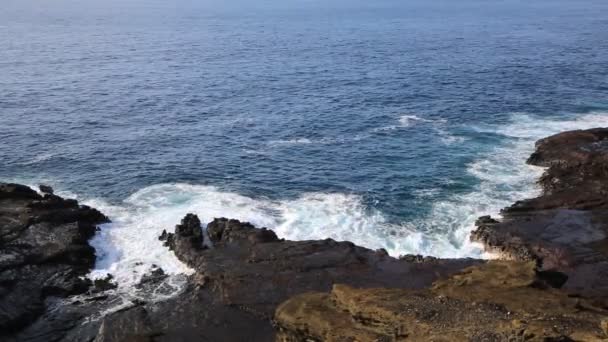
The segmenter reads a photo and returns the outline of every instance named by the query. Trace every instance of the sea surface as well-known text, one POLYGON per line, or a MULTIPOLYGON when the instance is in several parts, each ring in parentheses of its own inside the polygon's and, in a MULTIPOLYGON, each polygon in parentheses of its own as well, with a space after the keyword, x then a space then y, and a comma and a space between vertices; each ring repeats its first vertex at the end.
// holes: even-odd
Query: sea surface
POLYGON ((449 257, 488 257, 467 238, 478 215, 499 215, 499 210, 517 200, 539 194, 534 182, 543 169, 524 165, 537 139, 564 130, 608 126, 608 0, 515 0, 491 1, 353 0, 168 0, 3 0, 0 9, 0 181, 52 184, 59 192, 99 208, 112 219, 93 240, 99 258, 92 277, 113 273, 125 293, 155 263, 171 274, 176 289, 187 270, 156 238, 163 229, 170 230, 188 212, 197 213, 204 222, 223 215, 274 229, 281 238, 349 240, 370 248, 384 248, 393 256, 410 253, 449 257))

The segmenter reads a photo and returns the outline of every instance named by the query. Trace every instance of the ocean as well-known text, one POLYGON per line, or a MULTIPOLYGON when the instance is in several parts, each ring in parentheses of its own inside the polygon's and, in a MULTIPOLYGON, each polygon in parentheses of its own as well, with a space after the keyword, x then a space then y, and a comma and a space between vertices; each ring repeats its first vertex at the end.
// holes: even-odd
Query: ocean
POLYGON ((154 263, 171 275, 176 289, 189 271, 156 239, 163 229, 171 230, 187 212, 197 213, 205 223, 216 217, 231 217, 274 229, 281 238, 348 240, 373 249, 384 248, 393 256, 411 253, 447 257, 489 257, 467 238, 477 216, 494 215, 514 201, 539 194, 535 182, 544 170, 524 164, 537 139, 565 130, 608 126, 608 2, 604 0, 569 1, 551 0, 526 1, 316 0, 224 0, 120 0, 3 0, 0 12, 0 181, 53 185, 58 192, 100 209, 112 219, 92 241, 99 257, 92 278, 112 273, 126 293, 154 263))

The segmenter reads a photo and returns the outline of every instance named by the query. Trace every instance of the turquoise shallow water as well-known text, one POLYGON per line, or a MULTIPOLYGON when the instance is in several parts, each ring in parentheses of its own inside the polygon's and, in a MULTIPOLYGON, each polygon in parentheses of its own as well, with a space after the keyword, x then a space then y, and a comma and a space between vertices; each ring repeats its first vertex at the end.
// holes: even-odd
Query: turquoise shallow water
POLYGON ((97 273, 114 272, 127 283, 153 261, 175 274, 185 270, 155 240, 159 230, 172 227, 188 210, 199 213, 205 221, 217 216, 230 216, 273 228, 283 237, 295 239, 332 238, 351 241, 373 248, 386 248, 391 254, 418 253, 449 257, 480 256, 482 251, 468 242, 468 234, 477 216, 495 213, 519 198, 536 195, 534 181, 542 171, 524 165, 536 139, 563 130, 608 125, 608 4, 604 1, 359 1, 155 1, 4 0, 0 18, 0 179, 30 183, 46 182, 107 212, 113 220, 94 241, 99 253, 97 273))

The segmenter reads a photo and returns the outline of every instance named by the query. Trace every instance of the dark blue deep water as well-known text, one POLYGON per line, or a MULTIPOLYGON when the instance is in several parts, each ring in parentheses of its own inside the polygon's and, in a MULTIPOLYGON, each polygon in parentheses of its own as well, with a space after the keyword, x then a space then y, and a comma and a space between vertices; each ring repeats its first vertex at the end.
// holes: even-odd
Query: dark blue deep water
POLYGON ((322 0, 170 0, 3 0, 0 10, 0 180, 52 184, 62 192, 99 207, 115 220, 94 240, 100 257, 99 271, 115 271, 141 260, 164 260, 166 270, 174 260, 167 253, 143 254, 135 251, 158 243, 155 237, 160 229, 171 227, 188 211, 198 212, 206 221, 215 216, 231 216, 274 228, 282 236, 295 239, 324 238, 347 239, 374 248, 385 247, 391 254, 420 253, 447 256, 479 255, 480 251, 468 242, 468 234, 477 215, 492 214, 519 198, 536 195, 534 180, 543 171, 523 164, 537 138, 568 129, 608 126, 608 0, 567 1, 553 0, 520 1, 322 0))

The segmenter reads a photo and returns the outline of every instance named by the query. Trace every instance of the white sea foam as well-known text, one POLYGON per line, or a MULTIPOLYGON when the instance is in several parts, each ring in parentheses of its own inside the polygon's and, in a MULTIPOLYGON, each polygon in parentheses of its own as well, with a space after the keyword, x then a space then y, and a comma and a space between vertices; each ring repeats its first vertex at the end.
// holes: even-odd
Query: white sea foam
POLYGON ((469 233, 473 229, 476 218, 483 215, 499 215, 499 210, 518 200, 537 196, 541 193, 535 182, 543 172, 542 168, 526 165, 525 161, 534 150, 534 144, 536 140, 565 130, 586 129, 601 126, 608 126, 608 113, 595 113, 579 116, 570 120, 540 118, 523 114, 514 114, 507 125, 476 128, 480 132, 498 134, 507 138, 505 142, 488 153, 480 156, 468 166, 467 172, 480 180, 475 190, 467 194, 454 195, 448 200, 434 203, 430 214, 420 221, 408 223, 420 230, 441 237, 441 243, 432 245, 425 251, 433 255, 446 256, 469 256, 479 253, 478 247, 468 242, 469 233), (444 240, 451 241, 446 250, 437 250, 445 247, 444 240))
POLYGON ((401 115, 399 119, 399 123, 400 123, 402 127, 409 127, 413 125, 417 122, 433 122, 433 120, 431 120, 419 117, 415 115, 401 115))
POLYGON ((447 128, 448 120, 446 119, 428 119, 413 115, 403 115, 398 118, 399 125, 391 125, 375 128, 371 131, 376 133, 381 132, 393 131, 399 129, 410 128, 420 124, 425 124, 431 128, 436 134, 439 140, 445 145, 449 145, 466 141, 466 138, 461 136, 456 136, 449 132, 447 128))
POLYGON ((309 144, 313 143, 313 141, 307 138, 294 138, 296 139, 280 140, 273 140, 269 142, 269 145, 273 146, 280 145, 292 145, 305 144, 309 144))
POLYGON ((29 160, 22 162, 22 165, 30 165, 39 163, 47 161, 52 159, 56 157, 57 155, 56 153, 50 152, 46 152, 48 153, 44 153, 40 154, 29 160))
POLYGON ((426 189, 418 189, 413 191, 413 193, 417 198, 422 199, 431 198, 441 193, 441 189, 439 188, 430 188, 426 189))
POLYGON ((358 141, 368 136, 367 134, 355 134, 351 136, 325 137, 317 139, 301 138, 297 138, 285 140, 272 140, 268 142, 268 145, 272 147, 283 146, 302 145, 319 144, 323 145, 336 144, 342 144, 344 143, 358 141))

